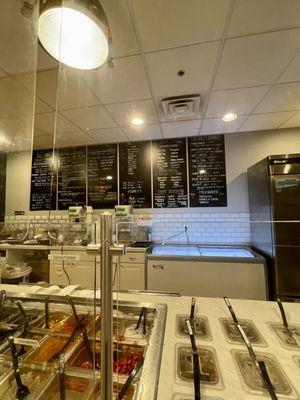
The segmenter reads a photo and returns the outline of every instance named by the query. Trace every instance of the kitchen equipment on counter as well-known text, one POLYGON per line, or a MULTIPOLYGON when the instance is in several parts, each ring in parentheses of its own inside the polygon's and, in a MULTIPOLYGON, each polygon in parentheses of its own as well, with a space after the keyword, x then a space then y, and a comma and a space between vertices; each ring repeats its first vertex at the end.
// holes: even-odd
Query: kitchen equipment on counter
POLYGON ((234 298, 240 298, 262 300, 267 300, 267 277, 265 263, 265 259, 246 247, 230 246, 201 246, 193 245, 189 246, 181 245, 154 245, 151 250, 146 255, 146 287, 148 290, 168 292, 178 292, 184 295, 193 296, 222 297, 227 295, 234 298))
POLYGON ((285 298, 300 298, 300 238, 299 234, 300 228, 300 154, 270 155, 248 169, 249 201, 251 222, 251 247, 267 258, 269 273, 269 285, 271 298, 278 296, 285 298))

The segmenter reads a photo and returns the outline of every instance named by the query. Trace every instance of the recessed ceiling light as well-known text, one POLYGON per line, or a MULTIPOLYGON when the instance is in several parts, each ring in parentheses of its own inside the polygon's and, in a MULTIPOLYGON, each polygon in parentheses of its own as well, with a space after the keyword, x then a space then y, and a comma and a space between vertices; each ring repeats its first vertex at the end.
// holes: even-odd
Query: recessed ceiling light
POLYGON ((145 122, 141 119, 142 118, 136 117, 132 119, 132 124, 137 125, 141 125, 145 122))
POLYGON ((57 60, 73 68, 87 70, 98 68, 106 62, 109 57, 110 50, 109 29, 105 14, 99 2, 97 1, 93 2, 93 7, 87 5, 91 2, 78 2, 67 0, 63 0, 63 6, 59 6, 56 0, 43 0, 41 7, 39 20, 38 35, 39 39, 42 45, 49 54, 57 60))
POLYGON ((236 114, 232 112, 228 112, 230 113, 226 113, 223 117, 223 121, 228 122, 235 120, 237 118, 237 114, 236 114))

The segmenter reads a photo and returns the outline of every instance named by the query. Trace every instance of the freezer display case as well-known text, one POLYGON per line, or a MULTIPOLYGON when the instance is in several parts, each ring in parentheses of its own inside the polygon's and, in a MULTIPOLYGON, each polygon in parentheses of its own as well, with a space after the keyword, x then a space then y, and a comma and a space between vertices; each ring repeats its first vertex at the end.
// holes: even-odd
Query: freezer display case
POLYGON ((184 295, 211 297, 219 297, 228 296, 232 298, 240 298, 262 300, 266 300, 268 296, 267 283, 267 275, 265 261, 263 257, 246 247, 212 246, 199 246, 193 245, 189 246, 179 245, 154 245, 152 249, 146 256, 146 270, 147 280, 146 284, 148 290, 170 292, 178 292, 184 295))

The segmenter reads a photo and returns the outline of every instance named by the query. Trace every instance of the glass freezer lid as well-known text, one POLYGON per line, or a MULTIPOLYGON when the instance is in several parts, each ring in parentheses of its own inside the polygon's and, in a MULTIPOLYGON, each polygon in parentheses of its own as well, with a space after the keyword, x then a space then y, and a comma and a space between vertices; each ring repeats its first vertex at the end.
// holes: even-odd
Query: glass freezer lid
POLYGON ((199 247, 199 252, 201 256, 210 257, 221 257, 242 258, 255 258, 255 256, 249 249, 243 248, 233 248, 211 247, 199 247))
POLYGON ((186 246, 166 245, 161 245, 157 246, 154 246, 152 250, 152 254, 154 255, 169 256, 198 256, 200 255, 198 247, 194 246, 186 246))

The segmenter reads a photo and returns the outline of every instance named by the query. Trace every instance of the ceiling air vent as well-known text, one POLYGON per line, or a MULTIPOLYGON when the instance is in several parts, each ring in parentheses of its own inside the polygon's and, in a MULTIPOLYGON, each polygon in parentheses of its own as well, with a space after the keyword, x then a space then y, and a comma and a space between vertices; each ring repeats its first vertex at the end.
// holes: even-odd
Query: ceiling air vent
POLYGON ((182 96, 170 97, 162 99, 161 102, 163 118, 165 120, 176 120, 190 118, 194 118, 199 116, 201 99, 201 95, 188 95, 182 96))

